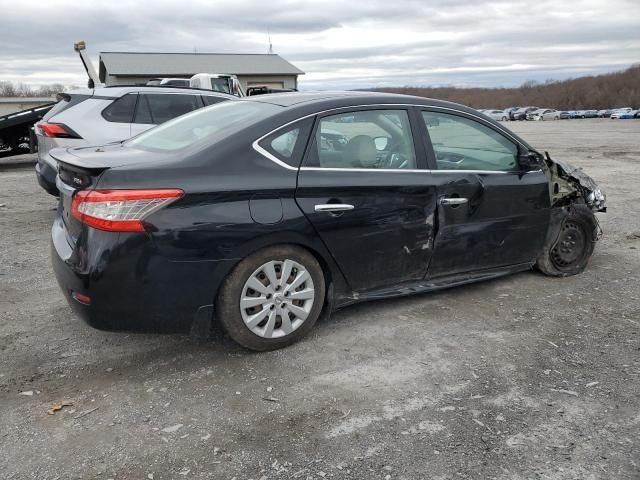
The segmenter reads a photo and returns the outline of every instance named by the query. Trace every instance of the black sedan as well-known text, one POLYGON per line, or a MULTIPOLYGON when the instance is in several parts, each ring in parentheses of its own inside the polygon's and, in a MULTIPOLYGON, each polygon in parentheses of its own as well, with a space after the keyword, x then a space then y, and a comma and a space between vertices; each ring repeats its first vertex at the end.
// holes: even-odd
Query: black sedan
POLYGON ((270 350, 288 345, 306 335, 320 316, 354 302, 425 292, 492 278, 536 267, 547 275, 564 276, 582 272, 591 256, 599 230, 594 211, 605 211, 605 197, 590 177, 567 164, 542 155, 510 131, 477 111, 452 103, 399 95, 355 93, 285 93, 222 103, 175 119, 120 144, 52 151, 59 164, 59 208, 52 230, 52 260, 59 283, 71 304, 91 326, 107 330, 208 333, 213 322, 220 322, 233 339, 252 350, 270 350))

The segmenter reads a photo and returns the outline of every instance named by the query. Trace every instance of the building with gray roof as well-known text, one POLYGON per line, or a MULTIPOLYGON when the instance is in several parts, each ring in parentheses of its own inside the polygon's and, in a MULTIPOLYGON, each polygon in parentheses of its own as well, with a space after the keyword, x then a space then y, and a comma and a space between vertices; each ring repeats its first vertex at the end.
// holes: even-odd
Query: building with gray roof
POLYGON ((165 77, 178 78, 188 78, 198 73, 236 74, 244 90, 250 86, 265 85, 274 88, 298 88, 297 77, 305 73, 277 54, 231 54, 209 53, 159 53, 137 52, 101 52, 99 59, 99 80, 107 85, 120 85, 143 84, 153 78, 165 77))

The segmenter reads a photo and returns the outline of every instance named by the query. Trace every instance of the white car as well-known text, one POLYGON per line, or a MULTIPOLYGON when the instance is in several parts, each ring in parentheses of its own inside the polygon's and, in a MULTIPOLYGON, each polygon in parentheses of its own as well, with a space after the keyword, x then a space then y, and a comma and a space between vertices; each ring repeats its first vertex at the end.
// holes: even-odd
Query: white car
POLYGON ((38 161, 36 165, 36 173, 39 184, 49 193, 58 196, 56 181, 58 165, 56 161, 48 154, 51 149, 61 147, 78 147, 96 145, 122 141, 145 131, 168 120, 198 109, 224 101, 236 100, 236 97, 216 92, 166 86, 151 86, 121 87, 116 86, 77 90, 59 95, 59 102, 35 126, 35 132, 38 145, 38 161))
POLYGON ((484 109, 486 110, 481 110, 485 115, 493 119, 493 120, 502 121, 507 121, 508 117, 507 112, 506 114, 504 110, 490 109, 484 109))
POLYGON ((633 109, 629 107, 624 108, 615 109, 609 118, 613 119, 616 119, 633 118, 634 114, 634 113, 633 109))
POLYGON ((533 119, 538 121, 549 120, 560 120, 560 111, 553 109, 540 109, 533 113, 533 119))

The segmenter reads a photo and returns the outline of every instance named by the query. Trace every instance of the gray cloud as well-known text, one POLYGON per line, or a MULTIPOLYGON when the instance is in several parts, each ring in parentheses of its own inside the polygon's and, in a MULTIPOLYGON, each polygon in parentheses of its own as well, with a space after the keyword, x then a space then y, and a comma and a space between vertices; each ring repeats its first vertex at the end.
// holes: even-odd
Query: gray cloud
POLYGON ((99 51, 139 51, 266 52, 268 30, 276 51, 308 73, 300 79, 302 88, 315 89, 365 88, 374 86, 442 84, 496 86, 510 86, 531 79, 563 78, 623 68, 640 60, 640 2, 633 0, 576 0, 571 2, 515 0, 433 0, 428 2, 415 0, 348 2, 333 0, 294 2, 290 0, 215 2, 179 2, 164 0, 140 3, 124 1, 81 3, 65 0, 50 2, 0 0, 0 39, 0 80, 20 81, 34 85, 55 82, 80 85, 86 84, 84 71, 72 48, 74 40, 86 39, 95 63, 99 51))

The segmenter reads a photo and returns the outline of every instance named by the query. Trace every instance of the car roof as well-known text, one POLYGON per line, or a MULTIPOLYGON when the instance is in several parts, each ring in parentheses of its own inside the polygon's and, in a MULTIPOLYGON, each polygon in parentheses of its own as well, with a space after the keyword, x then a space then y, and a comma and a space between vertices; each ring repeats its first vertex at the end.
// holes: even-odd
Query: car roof
POLYGON ((298 107, 318 111, 329 109, 352 106, 360 106, 384 104, 431 106, 456 109, 477 115, 477 110, 456 103, 424 97, 390 93, 357 91, 324 91, 322 92, 295 92, 268 94, 246 97, 240 100, 267 103, 287 108, 294 108, 298 107))
MULTIPOLYGON (((162 85, 153 85, 137 86, 133 85, 131 86, 118 86, 98 87, 93 90, 93 95, 105 97, 119 97, 129 93, 143 92, 148 93, 182 93, 208 95, 230 99, 237 99, 238 97, 231 95, 213 91, 212 90, 162 85)), ((78 90, 69 93, 83 93, 78 90)))

